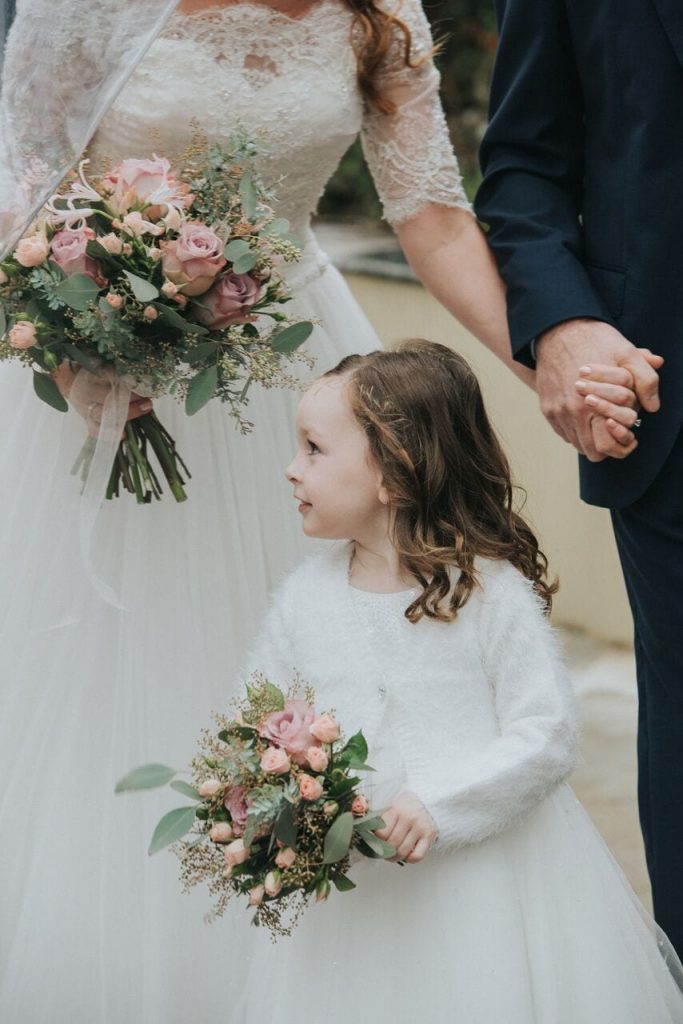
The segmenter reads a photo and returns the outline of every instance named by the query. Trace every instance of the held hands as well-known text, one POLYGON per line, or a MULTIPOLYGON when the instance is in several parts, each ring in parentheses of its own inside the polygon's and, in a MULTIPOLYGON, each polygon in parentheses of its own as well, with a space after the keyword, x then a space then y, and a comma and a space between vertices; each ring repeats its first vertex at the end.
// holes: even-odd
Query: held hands
MULTIPOLYGON (((90 434, 96 437, 100 427, 103 405, 111 389, 106 370, 99 376, 81 368, 73 370, 67 362, 63 362, 53 374, 53 378, 63 396, 68 399, 77 375, 82 386, 78 389, 78 399, 71 402, 86 423, 90 434), (87 378, 85 383, 82 374, 87 378)), ((151 400, 132 394, 127 420, 137 418, 151 411, 153 406, 151 400)))
POLYGON ((386 827, 376 831, 376 835, 381 839, 391 844, 396 849, 396 856, 390 859, 395 862, 402 861, 412 864, 420 863, 429 851, 437 836, 436 824, 425 807, 417 797, 408 792, 404 792, 395 797, 390 807, 381 813, 386 827))
POLYGON ((632 429, 637 423, 639 406, 650 413, 658 410, 659 404, 657 372, 664 360, 646 349, 638 349, 607 323, 591 320, 573 320, 561 324, 542 335, 537 346, 537 385, 542 411, 558 434, 594 462, 610 457, 623 459, 634 451, 638 443, 632 429))

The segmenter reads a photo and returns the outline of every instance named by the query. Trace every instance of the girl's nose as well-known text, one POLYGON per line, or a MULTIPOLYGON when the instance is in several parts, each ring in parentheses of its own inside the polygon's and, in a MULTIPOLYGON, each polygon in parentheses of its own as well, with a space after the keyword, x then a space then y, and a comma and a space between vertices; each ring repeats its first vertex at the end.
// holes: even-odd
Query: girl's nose
POLYGON ((285 476, 287 480, 291 483, 295 483, 299 478, 296 472, 296 459, 293 459, 285 469, 285 476))

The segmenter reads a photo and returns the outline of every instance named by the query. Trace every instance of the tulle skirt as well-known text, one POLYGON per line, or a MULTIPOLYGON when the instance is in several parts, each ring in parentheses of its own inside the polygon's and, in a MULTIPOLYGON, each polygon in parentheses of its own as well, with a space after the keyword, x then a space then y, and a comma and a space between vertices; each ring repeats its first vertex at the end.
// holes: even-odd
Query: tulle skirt
POLYGON ((406 866, 363 860, 350 869, 358 888, 344 895, 333 892, 327 903, 310 907, 292 937, 273 944, 265 934, 249 935, 244 925, 243 962, 234 965, 231 993, 232 1020, 241 1024, 288 1024, 301 1019, 335 1024, 383 1022, 441 1024, 667 1024, 683 1021, 683 972, 671 946, 644 910, 571 790, 564 785, 515 828, 481 844, 439 854, 435 850, 420 865, 406 866))
MULTIPOLYGON (((114 784, 130 767, 155 760, 185 768, 212 710, 225 709, 248 644, 265 610, 269 591, 302 554, 303 542, 296 507, 283 471, 294 451, 296 391, 254 389, 248 413, 255 425, 252 435, 241 436, 223 405, 213 401, 191 420, 171 398, 156 402, 157 413, 170 430, 193 475, 184 505, 167 493, 161 502, 141 507, 127 494, 101 509, 92 545, 94 573, 115 591, 118 608, 102 600, 87 577, 79 547, 79 488, 70 471, 85 434, 78 414, 59 415, 34 397, 29 372, 15 365, 0 365, 0 1018, 3 1024, 148 1024, 211 1020, 223 1005, 225 977, 233 968, 229 921, 209 928, 203 921, 207 895, 181 896, 176 859, 168 853, 149 859, 146 853, 154 824, 164 811, 184 803, 177 793, 114 796, 114 784)), ((314 276, 320 254, 312 253, 314 281, 296 286, 292 312, 321 321, 308 347, 317 360, 313 375, 328 369, 347 353, 378 348, 377 338, 334 267, 314 276)))

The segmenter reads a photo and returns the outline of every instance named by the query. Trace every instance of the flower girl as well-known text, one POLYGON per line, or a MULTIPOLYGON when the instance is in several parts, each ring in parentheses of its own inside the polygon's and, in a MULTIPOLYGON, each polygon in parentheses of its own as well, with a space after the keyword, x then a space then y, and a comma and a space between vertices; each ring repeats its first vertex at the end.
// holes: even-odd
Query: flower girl
POLYGON ((395 351, 348 357, 311 387, 299 404, 297 453, 287 470, 306 536, 337 541, 311 557, 280 585, 250 665, 283 685, 298 671, 350 733, 361 725, 370 743, 369 762, 376 770, 366 793, 386 824, 378 834, 394 846, 396 863, 364 860, 351 867, 357 889, 309 911, 292 936, 273 946, 257 932, 244 939, 251 963, 244 972, 236 959, 231 1021, 283 1024, 305 1020, 442 1024, 658 1024, 683 1021, 682 968, 667 940, 644 910, 565 781, 576 761, 576 707, 552 630, 545 617, 555 586, 546 580, 547 562, 530 527, 514 510, 509 466, 486 415, 478 383, 464 359, 443 346, 412 340, 395 351))

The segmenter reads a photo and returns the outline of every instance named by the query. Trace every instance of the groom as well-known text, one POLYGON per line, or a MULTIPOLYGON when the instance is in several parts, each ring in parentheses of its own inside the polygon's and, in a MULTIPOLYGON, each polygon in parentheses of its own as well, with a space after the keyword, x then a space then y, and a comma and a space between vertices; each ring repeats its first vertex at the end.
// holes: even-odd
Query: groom
POLYGON ((683 0, 495 0, 501 38, 493 79, 490 123, 481 151, 484 179, 476 204, 508 288, 508 314, 514 354, 519 361, 536 367, 541 407, 555 429, 580 450, 581 497, 589 503, 610 508, 634 621, 639 693, 639 807, 657 920, 683 955, 683 0), (590 412, 575 389, 582 365, 604 363, 630 369, 643 412, 636 451, 622 459, 602 457, 605 447, 591 435, 590 412), (633 349, 646 346, 666 357, 659 379, 633 349))

